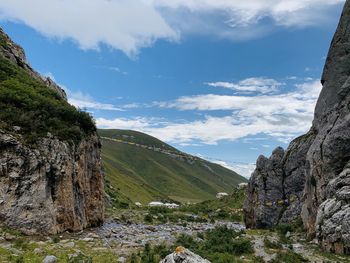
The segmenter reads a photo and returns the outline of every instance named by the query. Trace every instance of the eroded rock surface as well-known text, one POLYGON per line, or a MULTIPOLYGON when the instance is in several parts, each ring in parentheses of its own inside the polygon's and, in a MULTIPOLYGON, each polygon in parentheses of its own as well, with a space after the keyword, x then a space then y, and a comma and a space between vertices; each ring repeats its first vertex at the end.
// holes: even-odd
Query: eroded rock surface
MULTIPOLYGON (((69 230, 80 230, 86 227, 98 225, 103 222, 104 211, 103 186, 103 176, 101 171, 100 142, 96 132, 91 133, 78 142, 60 140, 49 134, 32 144, 26 144, 19 132, 21 127, 14 126, 12 132, 6 132, 0 129, 0 221, 13 228, 18 229, 28 234, 53 234, 69 230)), ((24 69, 34 78, 40 81, 50 89, 55 90, 62 99, 67 99, 64 91, 50 79, 42 77, 30 67, 26 59, 23 49, 15 43, 0 29, 0 58, 10 60, 16 65, 24 69)))
POLYGON ((51 138, 44 138, 36 148, 31 148, 22 144, 19 140, 12 136, 0 131, 0 220, 4 222, 9 226, 20 230, 28 234, 52 234, 69 230, 80 230, 86 227, 99 225, 103 220, 103 177, 101 171, 99 139, 94 135, 85 139, 76 146, 51 138))
POLYGON ((250 228, 264 228, 271 227, 281 222, 286 223, 299 218, 302 206, 302 199, 306 173, 306 157, 307 151, 313 139, 313 135, 311 132, 294 140, 290 145, 286 151, 279 147, 273 151, 272 155, 269 159, 263 156, 259 157, 256 164, 256 168, 250 179, 247 190, 247 198, 244 205, 245 219, 246 226, 250 228))
POLYGON ((247 227, 261 227, 272 226, 281 222, 289 222, 301 215, 310 238, 317 237, 323 248, 329 251, 350 254, 350 159, 350 0, 345 3, 343 12, 329 51, 321 81, 323 87, 316 106, 313 124, 308 134, 292 142, 282 158, 276 158, 275 152, 269 160, 261 156, 257 163, 257 168, 249 182, 248 195, 245 205, 245 214, 247 227), (297 196, 296 201, 285 202, 282 208, 278 206, 272 207, 267 203, 279 198, 290 200, 290 195, 297 196))

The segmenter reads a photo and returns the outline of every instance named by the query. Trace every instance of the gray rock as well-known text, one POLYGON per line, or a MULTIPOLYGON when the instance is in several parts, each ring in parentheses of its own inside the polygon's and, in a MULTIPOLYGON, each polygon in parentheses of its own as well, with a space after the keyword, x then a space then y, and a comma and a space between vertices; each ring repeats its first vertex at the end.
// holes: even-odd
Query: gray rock
MULTIPOLYGON (((82 140, 77 145, 56 139, 50 134, 35 144, 29 146, 23 143, 20 135, 12 135, 0 130, 0 221, 13 228, 18 229, 27 234, 53 234, 69 230, 77 231, 87 227, 99 225, 103 221, 104 211, 104 184, 101 166, 100 151, 100 143, 97 133, 93 133, 82 140)), ((54 91, 63 99, 67 100, 65 92, 50 79, 41 76, 31 68, 26 59, 23 49, 12 41, 0 27, 0 36, 2 44, 0 46, 0 57, 7 59, 26 71, 32 77, 54 91)), ((21 127, 13 127, 16 132, 21 127)))
POLYGON ((190 251, 181 247, 179 247, 176 249, 177 251, 169 255, 164 259, 159 263, 210 263, 210 261, 206 260, 190 251))
POLYGON ((27 234, 54 234, 68 230, 77 231, 87 227, 99 225, 103 220, 104 213, 103 196, 103 176, 101 171, 100 148, 99 138, 96 134, 82 140, 77 146, 55 139, 44 138, 34 147, 25 146, 19 139, 0 130, 0 199, 5 201, 0 203, 0 220, 10 227, 17 229, 27 234))
POLYGON ((249 181, 247 189, 247 198, 244 204, 245 225, 250 228, 262 228, 271 227, 279 223, 287 223, 299 218, 302 206, 301 198, 302 199, 305 182, 306 170, 306 157, 307 151, 313 139, 313 135, 311 132, 294 140, 290 145, 286 151, 279 147, 273 151, 272 156, 268 159, 263 156, 259 157, 256 164, 256 168, 249 181))
POLYGON ((46 256, 42 262, 43 263, 56 263, 58 261, 57 257, 50 255, 48 256, 46 256))
POLYGON ((315 109, 315 115, 312 127, 308 133, 292 142, 281 158, 282 151, 278 150, 268 159, 264 157, 259 157, 256 168, 250 180, 247 190, 247 199, 244 206, 245 220, 248 227, 269 227, 282 222, 287 223, 301 216, 309 238, 317 237, 318 242, 325 249, 332 252, 350 254, 350 105, 350 1, 347 0, 336 32, 332 41, 321 81, 323 87, 315 109), (290 199, 294 195, 294 200, 280 206, 269 205, 279 199, 290 199))

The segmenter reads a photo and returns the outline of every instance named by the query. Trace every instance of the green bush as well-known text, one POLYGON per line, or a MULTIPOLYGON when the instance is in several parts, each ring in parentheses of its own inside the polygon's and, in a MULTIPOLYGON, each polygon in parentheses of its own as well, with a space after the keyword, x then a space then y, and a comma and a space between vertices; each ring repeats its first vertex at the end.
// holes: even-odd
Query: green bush
POLYGON ((93 261, 92 262, 92 257, 86 255, 80 252, 79 253, 79 254, 67 260, 68 263, 92 263, 93 261))
POLYGON ((288 231, 289 232, 292 232, 293 230, 291 225, 289 224, 280 224, 275 227, 275 228, 277 232, 281 235, 286 235, 288 231))
POLYGON ((287 251, 283 252, 279 252, 274 260, 270 261, 272 263, 282 263, 280 262, 287 263, 300 263, 309 262, 308 260, 304 258, 300 255, 292 251, 287 251))
POLYGON ((237 259, 241 254, 251 254, 253 250, 250 240, 242 237, 240 232, 237 232, 224 226, 222 226, 196 235, 202 240, 197 240, 192 236, 185 234, 180 234, 177 239, 173 247, 168 247, 163 245, 152 247, 148 244, 147 244, 137 257, 134 253, 134 255, 130 257, 128 262, 137 263, 135 262, 149 263, 158 262, 169 254, 174 251, 175 247, 180 246, 184 247, 201 256, 215 263, 226 263, 243 262, 237 259))
POLYGON ((282 245, 276 242, 272 241, 267 238, 264 238, 264 245, 266 248, 273 249, 282 249, 282 245))
POLYGON ((208 231, 206 235, 206 239, 204 245, 204 249, 209 251, 221 253, 227 253, 231 254, 238 255, 246 253, 253 253, 253 248, 249 239, 241 238, 239 237, 240 233, 237 232, 232 229, 229 229, 225 226, 220 226, 208 231))
POLYGON ((148 223, 152 223, 153 222, 153 218, 152 215, 148 214, 146 216, 145 214, 144 221, 144 222, 148 223))
POLYGON ((181 246, 194 251, 198 251, 199 247, 200 244, 196 242, 193 236, 185 234, 180 234, 177 238, 175 245, 177 246, 181 246))
POLYGON ((158 207, 151 207, 149 208, 149 212, 154 215, 161 214, 166 214, 173 213, 173 210, 166 207, 160 206, 158 207))
POLYGON ((20 132, 27 143, 35 143, 41 137, 45 137, 48 132, 61 139, 77 143, 85 136, 97 131, 95 125, 91 117, 88 113, 78 110, 63 99, 55 92, 39 81, 30 76, 28 72, 4 58, 0 58, 0 128, 4 129, 11 132, 14 126, 18 126, 21 128, 20 132))

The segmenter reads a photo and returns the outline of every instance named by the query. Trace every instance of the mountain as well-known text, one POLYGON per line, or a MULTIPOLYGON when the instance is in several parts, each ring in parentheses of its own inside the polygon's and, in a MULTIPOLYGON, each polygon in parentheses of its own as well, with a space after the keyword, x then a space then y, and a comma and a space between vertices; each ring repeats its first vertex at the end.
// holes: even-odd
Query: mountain
POLYGON ((270 227, 280 223, 287 223, 301 217, 309 238, 317 238, 323 249, 332 252, 350 254, 350 148, 350 24, 350 1, 347 0, 337 29, 331 44, 321 80, 323 87, 316 106, 312 127, 308 133, 293 141, 285 152, 282 148, 277 148, 270 158, 260 156, 257 162, 257 166, 249 182, 246 201, 244 206, 246 226, 254 228, 270 227))
POLYGON ((26 59, 23 49, 15 43, 0 29, 0 222, 28 234, 53 234, 69 230, 80 230, 86 227, 95 226, 103 222, 104 212, 103 179, 100 158, 100 144, 94 123, 89 114, 78 110, 67 102, 65 92, 50 79, 43 77, 31 68, 26 59))
POLYGON ((205 200, 214 198, 217 192, 232 192, 234 187, 242 182, 246 182, 246 179, 234 172, 221 166, 184 153, 161 141, 153 137, 143 133, 127 130, 98 130, 102 143, 102 158, 108 184, 112 189, 117 190, 119 194, 135 202, 147 203, 151 201, 164 200, 174 200, 180 202, 199 202, 205 200))

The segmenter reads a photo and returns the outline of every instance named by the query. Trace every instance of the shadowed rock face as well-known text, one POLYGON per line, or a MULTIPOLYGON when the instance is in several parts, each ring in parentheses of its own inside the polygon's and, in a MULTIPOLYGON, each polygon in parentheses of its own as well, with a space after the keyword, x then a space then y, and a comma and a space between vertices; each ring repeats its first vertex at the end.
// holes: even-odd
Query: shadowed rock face
POLYGON ((348 163, 350 159, 350 48, 350 2, 347 1, 337 30, 333 39, 322 78, 323 88, 315 110, 315 117, 312 128, 316 135, 307 155, 307 161, 311 167, 306 179, 305 190, 305 201, 303 205, 302 217, 310 237, 316 236, 325 249, 331 251, 339 253, 350 253, 350 188, 348 163))
POLYGON ((306 170, 306 154, 314 135, 311 132, 294 140, 290 145, 286 151, 279 147, 275 150, 269 159, 263 156, 259 157, 256 164, 256 168, 250 179, 247 190, 247 198, 244 205, 245 219, 246 226, 252 228, 266 228, 271 227, 279 223, 285 223, 296 219, 300 216, 303 192, 305 182, 306 170))
POLYGON ((268 165, 258 165, 250 180, 248 191, 248 197, 245 204, 245 216, 248 227, 259 227, 272 226, 280 222, 288 222, 301 215, 309 237, 317 237, 323 248, 333 252, 350 254, 350 105, 350 0, 345 3, 343 14, 332 42, 322 77, 323 88, 317 103, 315 111, 315 116, 311 130, 308 134, 292 142, 278 167, 283 172, 276 172, 275 165, 272 170, 268 165), (282 196, 287 198, 289 194, 298 196, 298 202, 285 205, 283 209, 267 207, 263 205, 256 205, 254 201, 257 194, 261 200, 271 200, 282 196), (266 186, 262 185, 261 181, 266 181, 266 186), (265 180, 259 180, 261 176, 265 180), (303 185, 304 190, 300 191, 303 185))
MULTIPOLYGON (((55 138, 49 134, 34 145, 24 144, 20 136, 15 136, 0 130, 0 221, 11 227, 18 229, 27 234, 54 234, 68 230, 75 231, 92 226, 96 226, 102 223, 104 214, 103 183, 103 176, 101 171, 100 148, 100 142, 96 133, 87 136, 78 143, 62 141, 55 138)), ((27 71, 30 75, 58 93, 62 99, 66 99, 66 93, 51 80, 42 77, 30 67, 26 60, 23 49, 11 41, 7 35, 0 29, 0 56, 8 59, 27 71)))

